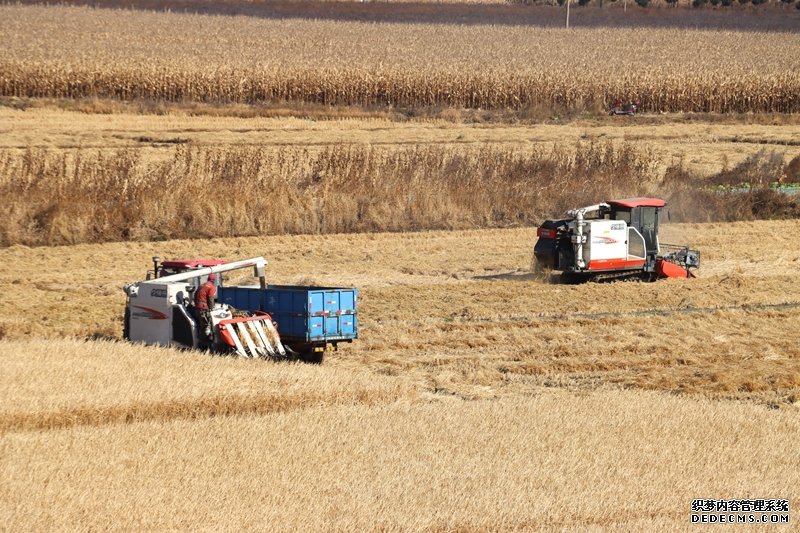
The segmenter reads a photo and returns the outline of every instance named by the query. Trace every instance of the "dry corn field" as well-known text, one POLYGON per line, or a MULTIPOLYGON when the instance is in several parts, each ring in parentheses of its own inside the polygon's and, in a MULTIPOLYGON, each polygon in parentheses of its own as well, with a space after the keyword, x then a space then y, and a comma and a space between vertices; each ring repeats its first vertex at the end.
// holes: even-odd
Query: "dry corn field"
MULTIPOLYGON (((640 99, 644 110, 655 112, 766 112, 797 113, 800 109, 800 43, 796 33, 648 28, 577 28, 570 31, 550 28, 482 25, 369 23, 291 19, 285 20, 57 7, 0 5, 0 49, 0 95, 16 97, 147 99, 174 101, 317 104, 407 109, 437 107, 530 110, 600 111, 616 98, 640 99)), ((800 13, 789 9, 784 16, 800 20, 800 13)))
POLYGON ((795 279, 800 261, 797 220, 665 225, 664 241, 692 243, 704 253, 698 280, 565 286, 543 283, 528 272, 534 230, 518 229, 386 234, 270 237, 28 248, 18 245, 0 250, 0 289, 5 299, 0 314, 2 377, 0 381, 0 517, 10 530, 112 529, 431 530, 687 530, 693 498, 786 498, 798 502, 800 373, 800 291, 795 279), (327 358, 323 366, 244 360, 121 343, 122 283, 141 278, 152 254, 164 257, 269 257, 270 282, 353 285, 360 289, 360 339, 327 358))

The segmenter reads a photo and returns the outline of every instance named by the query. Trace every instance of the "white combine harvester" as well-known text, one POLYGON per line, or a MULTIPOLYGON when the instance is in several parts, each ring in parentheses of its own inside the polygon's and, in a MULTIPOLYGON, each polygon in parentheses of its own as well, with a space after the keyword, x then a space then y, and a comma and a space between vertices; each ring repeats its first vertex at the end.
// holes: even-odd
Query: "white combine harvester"
POLYGON ((197 268, 159 277, 158 259, 154 257, 155 267, 155 277, 125 285, 124 290, 127 296, 125 313, 124 338, 136 342, 190 348, 208 348, 215 351, 234 353, 247 357, 287 357, 287 350, 284 346, 271 316, 264 311, 241 311, 219 302, 210 311, 211 324, 208 331, 200 331, 199 322, 193 306, 193 293, 206 281, 211 273, 215 274, 252 267, 254 276, 259 278, 262 290, 266 287, 264 272, 267 262, 262 256, 244 260, 197 268))
POLYGON ((695 278, 692 268, 698 268, 700 264, 700 253, 685 246, 678 246, 661 243, 659 239, 659 212, 666 207, 666 201, 656 198, 627 198, 620 200, 615 200, 568 211, 564 218, 546 220, 537 230, 538 239, 534 248, 535 268, 542 271, 560 271, 560 281, 575 283, 592 280, 603 281, 634 279, 649 281, 665 278, 695 278))

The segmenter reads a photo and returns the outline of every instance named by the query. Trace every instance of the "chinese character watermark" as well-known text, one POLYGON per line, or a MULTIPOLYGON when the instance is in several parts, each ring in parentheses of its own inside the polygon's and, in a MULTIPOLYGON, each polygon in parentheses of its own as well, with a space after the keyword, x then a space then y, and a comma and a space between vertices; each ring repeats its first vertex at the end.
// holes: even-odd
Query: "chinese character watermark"
POLYGON ((712 523, 789 524, 789 501, 785 499, 696 499, 692 501, 690 519, 692 523, 701 523, 705 524, 712 523))

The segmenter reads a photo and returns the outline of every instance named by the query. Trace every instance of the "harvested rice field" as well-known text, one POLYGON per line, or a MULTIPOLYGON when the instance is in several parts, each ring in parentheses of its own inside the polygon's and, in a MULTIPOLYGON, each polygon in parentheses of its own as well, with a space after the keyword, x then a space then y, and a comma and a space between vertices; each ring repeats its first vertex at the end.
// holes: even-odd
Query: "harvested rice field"
POLYGON ((30 342, 31 337, 56 340, 64 337, 117 339, 121 336, 124 282, 142 279, 153 254, 166 258, 212 257, 230 260, 261 255, 267 257, 270 283, 358 286, 361 339, 327 358, 326 368, 344 368, 412 379, 421 389, 473 398, 490 397, 551 385, 580 389, 601 384, 679 392, 791 405, 800 385, 800 338, 795 326, 800 314, 800 290, 794 281, 800 261, 800 244, 790 237, 800 229, 798 220, 702 224, 665 224, 663 242, 690 244, 702 252, 702 264, 698 279, 568 286, 543 282, 530 272, 531 250, 536 234, 531 228, 450 232, 244 238, 30 248, 16 245, 0 251, 0 260, 6 266, 0 278, 0 289, 7 295, 0 316, 6 342, 30 342))
POLYGON ((4 523, 12 529, 237 529, 424 530, 683 529, 689 525, 692 498, 798 498, 800 461, 793 444, 800 435, 800 292, 795 281, 800 260, 799 221, 761 221, 724 224, 665 224, 666 242, 689 243, 701 250, 703 264, 695 280, 567 286, 547 283, 529 273, 533 229, 357 235, 294 236, 30 248, 15 245, 0 251, 0 289, 6 297, 0 314, 2 374, 0 381, 0 498, 4 523), (359 286, 361 338, 315 365, 247 360, 129 344, 120 340, 124 282, 142 278, 151 256, 239 258, 262 254, 269 259, 269 282, 359 286))

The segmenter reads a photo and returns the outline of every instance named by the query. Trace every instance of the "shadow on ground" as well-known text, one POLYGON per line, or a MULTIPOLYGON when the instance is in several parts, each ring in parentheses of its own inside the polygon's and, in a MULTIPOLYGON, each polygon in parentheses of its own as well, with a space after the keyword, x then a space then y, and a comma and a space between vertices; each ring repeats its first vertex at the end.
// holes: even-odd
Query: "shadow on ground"
POLYGON ((513 271, 509 272, 487 275, 473 276, 471 279, 485 281, 539 281, 543 283, 549 282, 547 277, 540 274, 528 271, 513 271))

